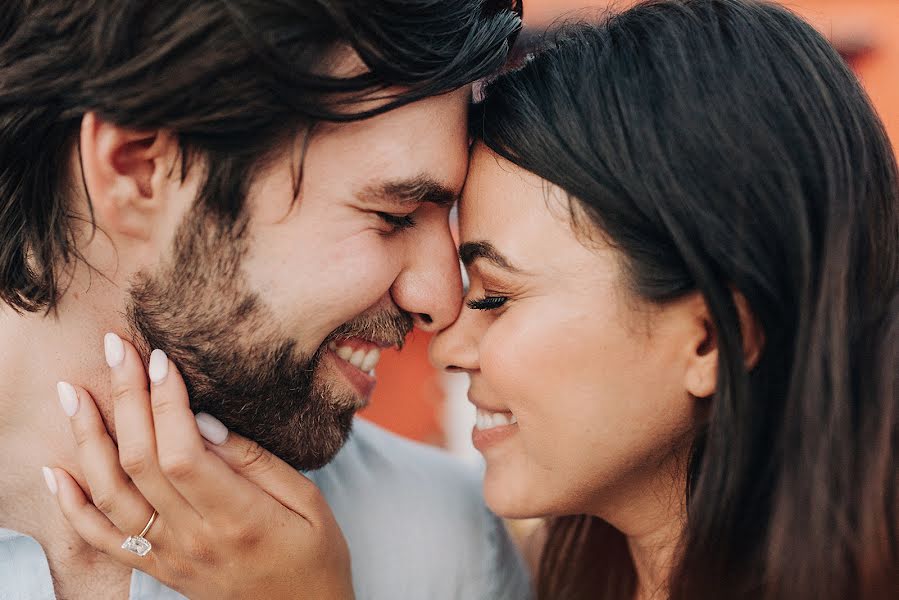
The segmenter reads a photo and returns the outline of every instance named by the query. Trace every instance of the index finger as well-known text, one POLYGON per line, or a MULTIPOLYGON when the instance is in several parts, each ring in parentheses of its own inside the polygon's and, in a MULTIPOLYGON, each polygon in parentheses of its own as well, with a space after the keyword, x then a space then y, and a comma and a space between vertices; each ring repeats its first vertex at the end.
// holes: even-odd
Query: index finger
POLYGON ((159 463, 163 474, 195 510, 206 519, 243 520, 250 511, 257 510, 268 495, 229 468, 221 459, 207 449, 199 430, 197 421, 190 407, 188 393, 183 379, 175 366, 162 350, 154 350, 151 356, 149 372, 151 383, 150 394, 159 463))
POLYGON ((158 461, 147 379, 142 360, 133 346, 115 334, 109 333, 104 340, 107 362, 110 367, 110 381, 114 404, 114 416, 119 458, 120 464, 141 493, 152 506, 180 529, 187 529, 190 522, 198 517, 196 513, 162 473, 158 461))

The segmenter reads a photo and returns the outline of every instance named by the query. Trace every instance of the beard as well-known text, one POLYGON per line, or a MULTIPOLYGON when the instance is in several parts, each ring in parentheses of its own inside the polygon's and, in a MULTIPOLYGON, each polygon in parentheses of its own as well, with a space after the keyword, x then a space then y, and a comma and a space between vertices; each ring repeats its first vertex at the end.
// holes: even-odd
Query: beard
POLYGON ((227 224, 219 217, 196 207, 176 232, 172 260, 154 273, 141 272, 136 276, 131 289, 127 317, 140 352, 145 356, 155 347, 165 351, 179 369, 188 390, 192 411, 212 414, 231 430, 254 441, 296 468, 305 471, 319 469, 332 459, 349 437, 355 413, 363 406, 355 392, 326 378, 321 367, 329 342, 358 336, 377 343, 401 347, 414 322, 409 314, 384 312, 361 316, 332 332, 314 352, 302 352, 299 341, 277 330, 277 320, 258 295, 250 291, 240 267, 248 249, 247 220, 227 224))

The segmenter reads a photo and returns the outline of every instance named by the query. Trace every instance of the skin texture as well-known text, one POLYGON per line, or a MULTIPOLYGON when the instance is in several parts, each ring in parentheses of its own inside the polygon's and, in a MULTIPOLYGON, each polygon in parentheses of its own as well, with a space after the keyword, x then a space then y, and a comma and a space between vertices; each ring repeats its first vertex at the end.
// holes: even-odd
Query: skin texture
MULTIPOLYGON (((260 173, 249 194, 246 223, 226 230, 202 209, 192 208, 176 231, 169 257, 156 269, 143 268, 134 276, 129 310, 136 337, 173 355, 184 372, 195 410, 213 413, 233 429, 257 441, 300 469, 315 469, 328 462, 346 439, 354 412, 365 405, 368 398, 347 385, 335 368, 326 343, 365 332, 368 340, 384 346, 401 345, 417 318, 428 327, 449 322, 456 315, 458 281, 447 224, 448 205, 400 202, 398 198, 374 194, 369 189, 395 182, 427 180, 449 201, 459 192, 466 170, 463 130, 467 94, 459 91, 358 124, 317 127, 311 134, 299 196, 293 196, 299 158, 297 148, 286 149, 260 173), (414 213, 415 227, 405 231, 385 221, 378 212, 403 217, 414 213), (437 124, 437 135, 424 137, 412 133, 437 124), (446 141, 449 153, 436 143, 446 141)), ((115 144, 115 133, 106 141, 103 124, 97 124, 98 143, 85 133, 84 152, 105 152, 106 144, 115 144)), ((85 162, 89 190, 102 193, 107 182, 94 172, 103 168, 88 158, 85 162)), ((178 205, 187 203, 180 194, 197 192, 186 186, 171 193, 178 205)))
MULTIPOLYGON (((639 598, 649 598, 663 584, 683 521, 684 466, 691 433, 703 417, 699 399, 714 392, 717 352, 704 302, 696 295, 658 307, 638 300, 630 291, 619 254, 583 225, 573 229, 565 196, 538 178, 477 145, 460 209, 462 248, 471 282, 467 300, 475 303, 489 296, 503 301, 489 311, 470 306, 436 337, 431 350, 436 363, 449 370, 470 374, 470 399, 482 409, 514 415, 518 420, 504 439, 481 448, 487 461, 484 491, 489 505, 502 516, 523 517, 587 513, 603 517, 626 534, 639 575, 639 598)), ((235 452, 201 443, 191 420, 187 390, 175 377, 151 386, 151 399, 142 392, 142 366, 136 352, 129 349, 127 367, 112 367, 113 390, 126 370, 132 383, 116 393, 115 425, 128 433, 117 449, 98 422, 86 427, 90 415, 73 417, 72 424, 91 491, 103 498, 101 515, 66 472, 56 468, 60 507, 83 540, 130 566, 135 559, 115 548, 123 532, 137 528, 153 506, 160 511, 152 560, 141 567, 167 584, 199 597, 239 590, 276 594, 304 582, 335 597, 353 593, 345 586, 350 568, 340 532, 315 490, 279 459, 233 433, 227 443, 246 447, 235 452), (281 527, 293 528, 310 543, 309 552, 285 553, 281 527), (216 480, 218 459, 257 485, 253 488, 216 480), (211 530, 202 524, 211 520, 223 524, 211 530), (234 564, 260 566, 232 570, 234 564), (155 440, 140 432, 156 430, 155 440)))
MULTIPOLYGON (((444 96, 431 98, 361 123, 316 127, 306 155, 302 188, 298 197, 293 194, 298 154, 294 143, 277 151, 249 186, 242 250, 237 268, 204 269, 202 287, 178 298, 182 312, 201 316, 208 305, 223 317, 233 312, 235 298, 219 291, 237 291, 258 296, 252 325, 235 338, 222 318, 217 345, 230 348, 233 372, 254 366, 258 346, 292 344, 287 356, 296 366, 319 355, 309 389, 327 390, 318 408, 338 412, 364 405, 368 399, 359 394, 323 347, 329 338, 376 314, 403 314, 426 331, 447 327, 457 315, 461 291, 457 260, 447 220, 449 206, 426 202, 405 203, 389 196, 356 196, 363 189, 399 179, 428 177, 453 194, 462 190, 468 163, 466 117, 470 91, 465 89, 444 96), (403 231, 377 214, 412 215, 416 226, 403 231)), ((86 220, 76 232, 81 259, 65 272, 66 290, 52 319, 42 314, 21 315, 2 308, 0 387, 0 448, 12 467, 5 472, 0 500, 0 525, 33 536, 45 550, 59 595, 68 599, 126 594, 131 571, 97 552, 70 528, 47 492, 41 472, 42 465, 62 468, 92 494, 77 457, 76 446, 53 390, 59 380, 80 384, 96 401, 99 413, 115 437, 112 392, 102 351, 104 333, 113 332, 134 343, 144 355, 150 349, 127 318, 136 283, 154 279, 169 284, 180 265, 173 259, 179 232, 196 215, 196 197, 203 171, 199 164, 181 181, 177 142, 168 132, 124 130, 89 113, 82 123, 79 152, 72 150, 72 216, 86 220), (96 229, 89 223, 88 193, 96 229)), ((300 448, 300 454, 285 456, 293 465, 315 464, 334 454, 347 429, 325 426, 320 437, 291 437, 310 432, 288 417, 289 428, 280 430, 272 423, 271 446, 300 448)), ((201 350, 175 324, 165 332, 177 342, 163 349, 188 367, 186 386, 200 380, 189 359, 201 350)), ((311 396, 295 398, 296 417, 311 396)), ((264 400, 246 396, 234 399, 252 404, 264 400)), ((239 421, 228 425, 240 431, 239 421)))
MULTIPOLYGON (((654 597, 664 585, 685 516, 683 497, 686 458, 693 432, 706 416, 705 398, 714 392, 718 352, 707 308, 697 293, 659 307, 638 299, 629 288, 623 259, 578 212, 574 227, 569 203, 559 189, 476 145, 460 209, 462 249, 471 283, 460 318, 436 336, 431 349, 435 363, 450 371, 467 373, 471 380, 470 400, 481 409, 516 416, 504 439, 482 446, 487 465, 484 485, 487 502, 498 514, 511 518, 587 513, 601 517, 625 533, 638 574, 637 599, 654 597), (489 310, 483 310, 484 297, 495 299, 489 310)), ((152 507, 160 509, 152 561, 141 568, 168 584, 198 597, 238 590, 275 594, 303 583, 334 597, 350 596, 348 559, 338 527, 313 487, 276 457, 233 433, 223 447, 200 443, 192 423, 186 386, 151 385, 150 409, 140 391, 142 374, 137 353, 132 351, 130 391, 116 392, 115 425, 131 432, 115 457, 114 443, 98 423, 85 427, 86 416, 71 419, 90 487, 106 499, 101 515, 66 472, 56 468, 60 507, 83 540, 130 566, 135 559, 116 549, 126 522, 139 524, 152 507), (282 527, 293 528, 309 542, 309 551, 291 555, 281 547, 282 527), (220 459, 257 487, 233 485, 210 475, 220 459), (225 525, 212 531, 195 518, 196 511, 225 525), (104 460, 90 458, 90 448, 106 447, 104 460), (203 501, 205 497, 230 499, 227 503, 203 501), (204 556, 204 568, 195 567, 197 554, 204 556), (232 571, 231 564, 260 566, 232 571), (139 434, 156 429, 155 441, 139 434)), ((753 361, 761 341, 747 326, 747 356, 753 361)), ((736 298, 742 317, 749 323, 741 297, 736 298)), ((114 389, 122 367, 111 369, 114 389)))
POLYGON ((118 431, 128 441, 117 448, 103 424, 94 401, 85 389, 60 383, 60 402, 69 420, 91 496, 63 469, 45 469, 46 480, 70 526, 89 544, 127 567, 141 569, 190 598, 330 598, 344 600, 353 599, 349 552, 336 520, 313 482, 254 442, 228 431, 210 415, 193 416, 182 376, 163 352, 154 350, 147 374, 135 348, 110 333, 105 344, 110 384, 115 397, 115 420, 118 431), (159 512, 146 535, 154 548, 142 558, 120 548, 124 536, 138 532, 154 509, 159 512))
POLYGON ((709 396, 714 388, 716 355, 704 303, 694 295, 663 306, 652 306, 635 297, 629 289, 620 255, 596 234, 583 214, 574 230, 565 194, 537 177, 477 145, 460 207, 460 230, 463 258, 472 259, 465 243, 489 242, 518 272, 482 256, 466 265, 471 282, 466 301, 504 297, 501 306, 484 311, 465 306, 456 322, 437 336, 430 349, 435 363, 448 370, 470 375, 469 399, 481 409, 514 415, 519 421, 503 439, 481 448, 486 460, 485 497, 491 509, 508 518, 589 513, 604 518, 627 535, 647 588, 662 575, 683 518, 684 466, 691 433, 702 418, 695 398, 709 396))

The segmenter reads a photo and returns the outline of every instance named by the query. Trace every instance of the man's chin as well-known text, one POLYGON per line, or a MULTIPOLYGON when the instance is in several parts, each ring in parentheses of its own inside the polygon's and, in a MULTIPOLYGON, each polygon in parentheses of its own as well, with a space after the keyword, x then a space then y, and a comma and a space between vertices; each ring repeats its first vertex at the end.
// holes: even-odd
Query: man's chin
POLYGON ((363 405, 363 400, 356 391, 325 365, 324 361, 314 360, 306 363, 305 370, 295 366, 294 370, 305 374, 305 382, 298 376, 267 387, 260 393, 254 393, 254 387, 248 385, 246 390, 235 390, 228 394, 192 394, 192 407, 195 412, 207 412, 220 419, 228 429, 256 442, 271 453, 300 471, 318 470, 332 460, 349 438, 356 413, 363 405), (251 402, 234 402, 238 397, 253 398, 251 402))
POLYGON ((268 427, 260 427, 261 423, 256 422, 245 428, 240 426, 231 428, 235 431, 258 442, 262 447, 300 471, 313 471, 321 468, 330 462, 344 445, 350 436, 356 411, 351 409, 328 414, 306 415, 298 415, 268 427))
POLYGON ((326 391, 331 406, 336 410, 357 412, 368 406, 376 383, 375 377, 371 374, 364 373, 332 352, 325 352, 320 360, 316 376, 316 387, 326 391))

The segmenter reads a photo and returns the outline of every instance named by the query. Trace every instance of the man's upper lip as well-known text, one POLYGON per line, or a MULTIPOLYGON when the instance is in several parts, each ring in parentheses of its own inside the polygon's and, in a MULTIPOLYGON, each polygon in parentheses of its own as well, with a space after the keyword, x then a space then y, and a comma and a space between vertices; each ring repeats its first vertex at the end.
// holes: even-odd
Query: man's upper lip
POLYGON ((397 346, 394 342, 390 342, 381 340, 369 339, 356 336, 349 338, 340 338, 332 341, 339 346, 342 345, 351 345, 361 342, 366 345, 375 346, 381 349, 396 348, 397 346))
POLYGON ((469 393, 468 396, 469 401, 477 408, 488 412, 497 413, 507 413, 511 411, 506 408, 499 407, 493 406, 489 406, 476 398, 473 394, 469 393))

